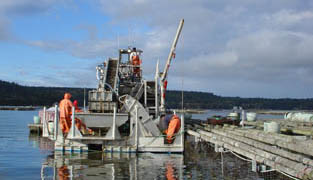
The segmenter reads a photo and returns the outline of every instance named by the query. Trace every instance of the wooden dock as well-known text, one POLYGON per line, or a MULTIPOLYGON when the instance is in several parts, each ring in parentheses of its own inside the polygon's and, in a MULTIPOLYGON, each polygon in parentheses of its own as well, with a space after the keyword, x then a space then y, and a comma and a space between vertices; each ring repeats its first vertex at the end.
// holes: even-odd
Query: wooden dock
POLYGON ((272 169, 270 171, 277 171, 288 176, 290 176, 294 179, 313 179, 313 141, 311 136, 296 135, 288 135, 264 132, 263 130, 251 128, 224 125, 224 127, 218 126, 213 127, 209 126, 202 128, 187 129, 188 134, 207 142, 214 144, 217 152, 231 152, 247 158, 254 166, 255 171, 257 171, 257 167, 266 166, 272 169))

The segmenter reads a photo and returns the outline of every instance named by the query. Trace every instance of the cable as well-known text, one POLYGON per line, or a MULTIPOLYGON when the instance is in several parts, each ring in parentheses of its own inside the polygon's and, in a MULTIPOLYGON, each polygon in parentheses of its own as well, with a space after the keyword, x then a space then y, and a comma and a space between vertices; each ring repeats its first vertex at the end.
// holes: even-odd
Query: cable
POLYGON ((292 176, 284 172, 278 170, 276 171, 292 179, 296 180, 300 180, 300 179, 292 176))
POLYGON ((274 171, 278 171, 275 169, 270 169, 272 170, 268 170, 260 171, 261 173, 265 173, 274 171))
POLYGON ((230 152, 234 155, 240 159, 244 160, 245 161, 252 162, 252 160, 243 158, 238 155, 232 151, 230 149, 229 152, 230 152))

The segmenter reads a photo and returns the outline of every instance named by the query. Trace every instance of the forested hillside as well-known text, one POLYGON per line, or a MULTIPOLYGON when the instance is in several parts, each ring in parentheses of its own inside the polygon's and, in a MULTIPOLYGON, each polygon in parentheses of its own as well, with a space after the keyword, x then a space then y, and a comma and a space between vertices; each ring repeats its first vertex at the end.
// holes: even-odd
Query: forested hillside
POLYGON ((47 87, 34 87, 22 86, 15 83, 11 83, 3 81, 0 80, 0 105, 21 105, 31 105, 35 106, 46 105, 48 106, 54 104, 52 103, 58 102, 62 99, 65 92, 69 92, 73 95, 73 99, 77 99, 80 103, 82 105, 84 93, 84 89, 80 88, 69 88, 47 87))
MULTIPOLYGON (((199 92, 193 92, 189 91, 184 93, 184 107, 192 109, 230 109, 234 106, 241 106, 245 109, 303 109, 308 110, 313 109, 313 99, 279 99, 257 98, 224 97, 214 95, 213 93, 199 92)), ((70 92, 73 96, 72 100, 75 99, 79 101, 81 106, 83 102, 84 89, 80 88, 70 88, 48 87, 36 87, 22 86, 15 83, 12 83, 0 80, 0 106, 8 105, 15 106, 28 105, 39 106, 44 105, 48 106, 60 101, 62 99, 65 92, 70 92)), ((182 91, 170 91, 172 90, 166 92, 167 106, 170 108, 181 108, 182 96, 182 91)), ((85 90, 88 92, 89 88, 85 90)))

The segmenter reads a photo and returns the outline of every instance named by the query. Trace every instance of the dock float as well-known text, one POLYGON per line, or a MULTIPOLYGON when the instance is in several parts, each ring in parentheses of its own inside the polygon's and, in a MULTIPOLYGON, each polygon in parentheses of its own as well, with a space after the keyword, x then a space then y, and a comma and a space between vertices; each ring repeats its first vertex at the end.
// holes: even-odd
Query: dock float
POLYGON ((188 129, 187 133, 198 139, 214 144, 216 152, 231 152, 247 158, 252 164, 252 170, 257 171, 258 167, 265 166, 272 171, 277 171, 294 179, 313 179, 313 141, 310 137, 304 136, 294 136, 274 133, 270 133, 255 129, 224 125, 224 127, 216 126, 213 128, 206 127, 202 129, 188 129))
POLYGON ((28 124, 28 126, 30 133, 36 133, 41 134, 42 132, 42 126, 44 125, 40 124, 28 124))

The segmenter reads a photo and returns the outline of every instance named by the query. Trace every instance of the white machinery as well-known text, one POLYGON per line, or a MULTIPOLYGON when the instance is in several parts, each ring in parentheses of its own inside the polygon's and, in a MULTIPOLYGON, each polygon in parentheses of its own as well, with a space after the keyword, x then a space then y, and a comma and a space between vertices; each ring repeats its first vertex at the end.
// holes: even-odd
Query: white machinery
MULTIPOLYGON (((181 20, 169 55, 163 73, 158 73, 158 64, 157 66, 155 79, 151 81, 146 80, 142 78, 141 56, 143 51, 135 48, 119 49, 119 58, 110 58, 105 62, 97 67, 97 78, 99 81, 97 89, 89 91, 88 104, 88 112, 77 113, 73 113, 72 120, 72 127, 68 135, 64 137, 58 125, 58 119, 56 115, 53 125, 43 122, 43 136, 48 137, 55 141, 55 150, 85 151, 95 147, 101 148, 104 151, 135 152, 175 152, 180 153, 184 151, 184 120, 182 116, 181 121, 181 127, 179 132, 175 135, 175 139, 172 144, 168 144, 164 135, 162 134, 157 125, 161 115, 166 113, 164 92, 167 90, 165 86, 171 60, 174 54, 177 42, 183 26, 184 20, 181 20), (79 118, 86 126, 94 131, 96 135, 84 135, 79 131, 75 125, 75 118, 79 118)), ((71 112, 75 112, 74 108, 71 112)))

